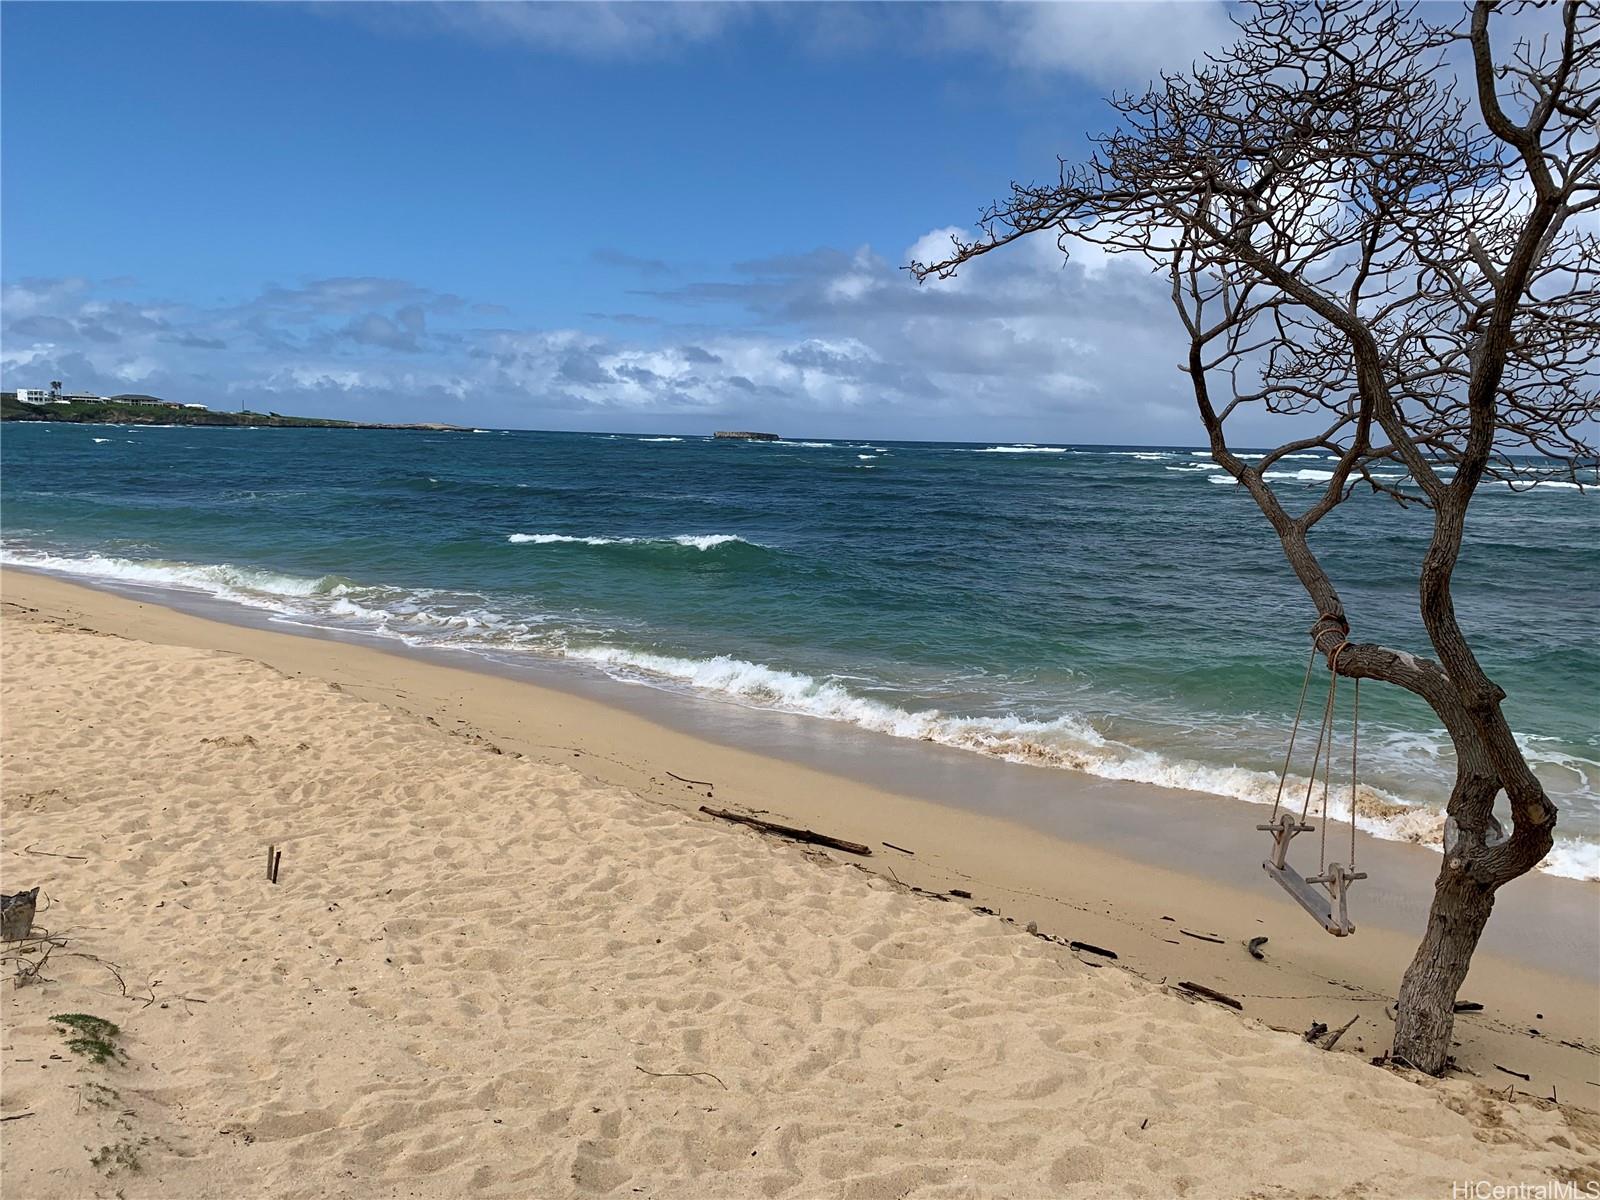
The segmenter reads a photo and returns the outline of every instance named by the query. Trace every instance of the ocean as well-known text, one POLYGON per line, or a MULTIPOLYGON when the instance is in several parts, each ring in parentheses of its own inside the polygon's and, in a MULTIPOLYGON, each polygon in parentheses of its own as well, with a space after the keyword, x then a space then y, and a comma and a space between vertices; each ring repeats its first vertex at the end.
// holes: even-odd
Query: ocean
MULTIPOLYGON (((100 582, 196 591, 291 625, 320 626, 535 665, 559 660, 637 684, 832 721, 1018 761, 1271 804, 1305 666, 1312 610, 1253 503, 1194 446, 1162 448, 824 440, 731 443, 697 436, 141 427, 8 423, 0 440, 2 561, 100 582)), ((1536 770, 1562 811, 1557 846, 1543 869, 1576 878, 1600 879, 1600 496, 1552 478, 1523 493, 1486 485, 1475 504, 1456 581, 1457 608, 1536 770)), ((1414 584, 1429 515, 1365 494, 1322 523, 1313 540, 1342 592, 1356 637, 1427 654, 1414 584)), ((1430 710, 1396 689, 1368 682, 1361 693, 1359 822, 1374 835, 1437 842, 1452 768, 1448 741, 1430 710)), ((1268 476, 1288 496, 1317 489, 1332 463, 1307 452, 1268 476)), ((1341 689, 1332 815, 1346 816, 1350 687, 1341 689)))

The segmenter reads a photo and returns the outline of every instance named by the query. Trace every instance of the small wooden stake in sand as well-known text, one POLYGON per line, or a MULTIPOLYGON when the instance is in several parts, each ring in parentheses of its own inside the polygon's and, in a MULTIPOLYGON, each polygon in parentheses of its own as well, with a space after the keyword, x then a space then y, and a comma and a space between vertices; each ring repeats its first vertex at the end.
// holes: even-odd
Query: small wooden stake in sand
POLYGON ((282 852, 280 848, 269 844, 267 851, 267 879, 275 885, 278 881, 279 867, 281 863, 282 852))
POLYGON ((0 897, 0 941, 10 942, 24 940, 29 936, 36 909, 39 887, 28 890, 0 897))

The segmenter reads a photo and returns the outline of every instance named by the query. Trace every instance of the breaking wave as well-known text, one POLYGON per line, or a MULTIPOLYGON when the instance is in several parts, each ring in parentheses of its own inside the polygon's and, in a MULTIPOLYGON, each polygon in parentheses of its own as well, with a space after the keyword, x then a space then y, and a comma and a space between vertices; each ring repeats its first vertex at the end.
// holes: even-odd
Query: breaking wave
POLYGON ((575 536, 551 533, 522 534, 518 533, 507 536, 508 543, 541 545, 564 544, 595 546, 624 545, 651 545, 664 546, 673 545, 704 551, 731 544, 741 544, 760 548, 760 544, 732 534, 680 535, 669 538, 575 536))
MULTIPOLYGON (((568 647, 563 656, 601 667, 615 679, 641 684, 662 681, 755 706, 845 723, 888 736, 936 743, 1019 763, 1076 770, 1110 779, 1224 796, 1266 806, 1274 803, 1279 783, 1275 773, 1238 766, 1205 764, 1106 739, 1084 718, 1069 714, 1045 722, 1017 717, 976 717, 945 713, 937 709, 909 710, 857 695, 835 680, 781 670, 726 655, 695 659, 610 647, 568 647)), ((1356 793, 1357 827, 1377 837, 1439 847, 1445 822, 1440 810, 1406 801, 1383 790, 1363 785, 1356 793)), ((1541 866, 1548 873, 1583 879, 1600 879, 1600 845, 1563 837, 1541 866)), ((1328 816, 1335 822, 1348 822, 1350 805, 1347 791, 1330 797, 1328 816)), ((1306 778, 1290 776, 1285 794, 1306 789, 1306 778)))
MULTIPOLYGON (((716 696, 747 705, 849 724, 874 733, 935 743, 1018 763, 1077 770, 1102 777, 1271 804, 1278 788, 1275 773, 1234 764, 1209 763, 1108 738, 1084 716, 1068 713, 1046 720, 1006 716, 969 716, 933 708, 901 707, 852 692, 840 679, 780 669, 726 654, 694 659, 598 643, 605 634, 580 628, 572 618, 532 613, 509 614, 480 594, 362 584, 339 575, 301 576, 238 565, 131 559, 97 554, 70 556, 10 546, 0 549, 0 563, 119 583, 189 591, 275 614, 274 619, 313 627, 342 629, 394 639, 411 646, 449 647, 483 653, 528 653, 590 665, 618 680, 716 696)), ((1439 847, 1444 819, 1438 807, 1414 802, 1375 787, 1362 786, 1356 797, 1357 826, 1378 837, 1439 847)), ((682 535, 670 539, 588 538, 557 534, 515 534, 507 540, 530 544, 654 544, 702 551, 745 540, 728 534, 682 535)), ((1587 880, 1600 879, 1600 844, 1560 836, 1540 868, 1547 873, 1587 880)), ((1530 741, 1525 745, 1538 770, 1570 772, 1586 787, 1600 772, 1600 763, 1530 741)), ((1396 734, 1395 753, 1439 755, 1435 738, 1396 734)), ((1338 823, 1349 819, 1349 793, 1332 796, 1328 816, 1338 823)), ((1287 787, 1304 789, 1307 781, 1291 777, 1287 787)))

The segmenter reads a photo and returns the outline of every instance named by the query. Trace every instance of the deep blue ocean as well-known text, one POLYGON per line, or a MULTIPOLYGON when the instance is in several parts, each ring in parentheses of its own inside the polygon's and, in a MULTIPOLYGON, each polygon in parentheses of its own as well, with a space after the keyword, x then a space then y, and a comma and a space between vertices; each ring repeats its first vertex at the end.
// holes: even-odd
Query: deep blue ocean
MULTIPOLYGON (((481 431, 470 433, 9 424, 0 435, 0 497, 5 561, 85 577, 199 591, 294 622, 533 660, 559 658, 635 682, 817 717, 1027 762, 1270 802, 1305 664, 1312 611, 1254 505, 1192 445, 1165 449, 841 441, 721 442, 692 437, 481 431)), ((1545 784, 1563 809, 1558 846, 1546 869, 1596 879, 1600 867, 1600 495, 1551 480, 1521 494, 1486 486, 1475 504, 1456 590, 1459 611, 1545 784)), ((1340 586, 1356 637, 1429 653, 1416 611, 1415 577, 1429 516, 1364 495, 1319 526, 1315 543, 1340 586)), ((1448 742, 1429 710, 1394 689, 1368 683, 1362 694, 1362 823, 1377 834, 1437 842, 1450 773, 1448 742)), ((1318 487, 1331 464, 1314 453, 1281 463, 1274 482, 1287 495, 1318 487)), ((1338 754, 1347 763, 1348 720, 1342 704, 1338 754)))

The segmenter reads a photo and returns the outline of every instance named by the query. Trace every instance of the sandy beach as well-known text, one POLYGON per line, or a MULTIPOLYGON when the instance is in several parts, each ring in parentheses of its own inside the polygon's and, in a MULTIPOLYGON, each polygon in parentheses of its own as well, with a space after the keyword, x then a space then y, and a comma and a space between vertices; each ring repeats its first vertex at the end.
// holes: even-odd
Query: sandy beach
MULTIPOLYGON (((42 886, 40 925, 58 941, 33 981, 5 980, 1 1146, 7 1190, 34 1197, 369 1196, 1450 1196, 1452 1183, 1593 1185, 1600 1177, 1600 1022, 1587 931, 1550 929, 1543 950, 1482 952, 1463 993, 1485 1006, 1458 1021, 1460 1073, 1439 1082, 1368 1064, 1387 1048, 1386 1003, 1415 936, 1375 918, 1349 943, 1327 938, 1263 892, 865 783, 704 739, 579 695, 358 646, 220 623, 41 577, 9 571, 3 580, 4 768, 0 820, 6 891, 42 886), (704 817, 700 804, 760 814, 871 845, 871 858, 797 845, 704 817), (112 1059, 98 1065, 67 1050, 60 1013, 94 1014, 118 1025, 112 1059), (1354 1019, 1335 1053, 1306 1044, 1299 1030, 1354 1019), (1238 998, 1243 1013, 1182 993, 1188 980, 1238 998), (284 849, 277 885, 264 877, 267 845, 284 849), (1267 935, 1264 962, 1242 943, 1267 935)), ((1550 892, 1524 912, 1507 896, 1507 924, 1536 932, 1538 913, 1593 901, 1593 885, 1525 880, 1589 890, 1550 892)))

